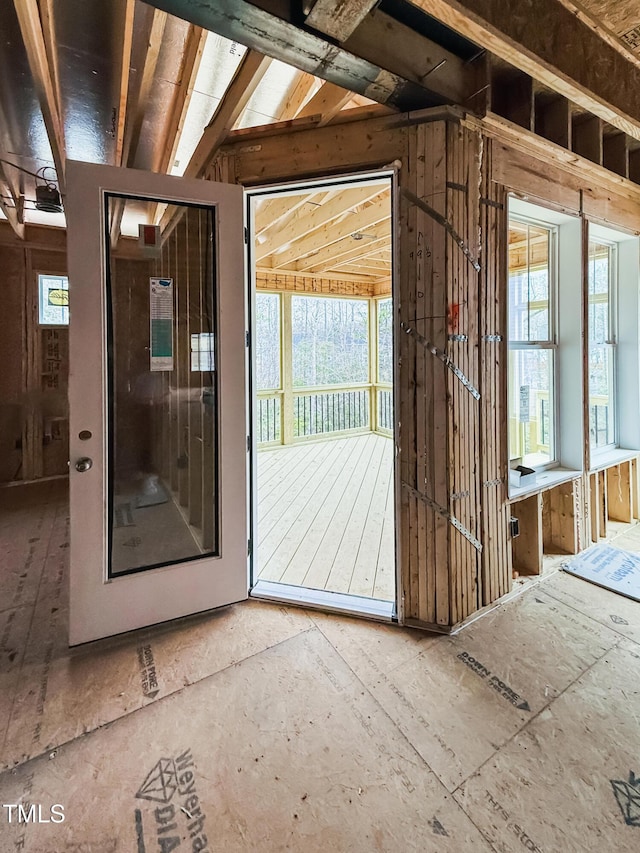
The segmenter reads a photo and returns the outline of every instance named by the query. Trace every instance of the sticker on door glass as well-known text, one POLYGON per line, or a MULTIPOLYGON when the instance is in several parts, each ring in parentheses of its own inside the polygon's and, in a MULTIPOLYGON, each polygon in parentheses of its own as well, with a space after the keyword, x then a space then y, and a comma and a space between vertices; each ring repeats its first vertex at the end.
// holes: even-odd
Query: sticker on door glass
POLYGON ((173 279, 155 278, 150 278, 150 371, 173 371, 173 313, 174 309, 173 288, 173 279))

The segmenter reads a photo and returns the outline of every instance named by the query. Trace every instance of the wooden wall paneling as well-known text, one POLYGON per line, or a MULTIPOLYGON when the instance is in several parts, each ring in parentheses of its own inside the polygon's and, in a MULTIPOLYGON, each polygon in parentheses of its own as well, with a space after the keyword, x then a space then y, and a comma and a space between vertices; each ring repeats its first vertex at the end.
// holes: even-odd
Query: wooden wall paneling
POLYGON ((589 514, 591 542, 597 543, 599 539, 599 519, 598 504, 599 500, 598 487, 599 482, 597 473, 592 473, 587 475, 589 479, 589 514))
POLYGON ((572 151, 599 165, 603 164, 603 123, 601 117, 590 115, 574 115, 572 133, 572 151))
POLYGON ((486 606, 511 589, 511 543, 509 529, 510 508, 508 502, 508 450, 506 406, 507 349, 507 275, 506 271, 507 201, 505 188, 494 180, 494 160, 495 140, 484 139, 481 194, 482 238, 480 289, 480 345, 482 369, 481 404, 480 476, 481 538, 483 546, 481 558, 481 587, 480 604, 486 606))
POLYGON ((545 553, 554 554, 576 554, 578 550, 578 509, 580 505, 579 492, 582 486, 580 478, 559 485, 543 492, 543 545, 545 553))
POLYGON ((512 538, 513 562, 513 570, 523 575, 538 575, 542 573, 543 559, 543 502, 542 493, 537 493, 527 498, 519 500, 511 505, 511 514, 519 521, 519 536, 512 538))
POLYGON ((632 494, 633 510, 633 518, 637 520, 640 519, 640 494, 639 490, 640 486, 639 469, 639 463, 638 456, 631 461, 632 494))
MULTIPOLYGON (((428 425, 433 435, 431 465, 428 471, 427 494, 432 494, 437 505, 449 511, 451 507, 447 466, 449 457, 448 451, 449 435, 448 394, 446 369, 440 361, 427 353, 430 364, 432 380, 432 421, 428 425)), ((431 217, 421 212, 421 225, 431 236, 431 281, 426 282, 432 291, 431 310, 431 340, 438 349, 447 352, 447 231, 431 217)), ((436 584, 436 624, 444 626, 453 624, 450 610, 449 545, 452 528, 449 522, 439 514, 434 515, 435 530, 433 558, 435 562, 436 584)), ((439 214, 446 217, 446 164, 447 125, 444 121, 430 124, 430 146, 424 155, 433 158, 433 170, 430 185, 425 187, 427 200, 439 214)), ((425 241, 425 248, 429 245, 429 241, 425 241)))
POLYGON ((570 102, 562 96, 550 95, 546 93, 541 93, 536 96, 535 111, 535 132, 552 142, 569 150, 571 149, 572 133, 571 109, 570 102))
POLYGON ((640 147, 635 147, 629 151, 629 179, 636 184, 640 184, 640 147))
POLYGON ((23 479, 29 480, 41 477, 43 472, 42 459, 42 421, 37 400, 40 385, 39 366, 38 303, 35 281, 35 272, 32 262, 32 253, 28 250, 25 254, 25 318, 23 358, 24 362, 24 385, 25 401, 22 442, 23 456, 23 479))
POLYGON ((631 494, 631 484, 632 486, 630 463, 627 461, 606 469, 608 508, 608 518, 612 520, 630 523, 633 518, 633 514, 631 494))
MULTIPOLYGON (((435 622, 435 557, 432 546, 428 544, 428 527, 432 513, 423 501, 415 500, 416 519, 412 545, 412 597, 417 608, 418 618, 428 622, 435 622)), ((428 448, 430 414, 433 407, 431 392, 429 354, 425 352, 423 347, 416 347, 415 352, 415 474, 415 483, 418 490, 423 491, 428 480, 428 469, 431 463, 428 448)), ((428 283, 428 277, 431 271, 425 244, 426 236, 424 229, 420 229, 418 210, 416 214, 415 287, 413 291, 415 325, 420 334, 428 334, 431 293, 428 283)), ((433 168, 433 160, 428 142, 429 130, 423 125, 418 125, 412 135, 413 151, 410 155, 413 171, 413 190, 421 199, 428 192, 427 187, 429 183, 427 176, 433 168)))
POLYGON ((603 163, 604 167, 627 179, 629 175, 629 138, 626 134, 619 132, 604 135, 603 142, 603 163))

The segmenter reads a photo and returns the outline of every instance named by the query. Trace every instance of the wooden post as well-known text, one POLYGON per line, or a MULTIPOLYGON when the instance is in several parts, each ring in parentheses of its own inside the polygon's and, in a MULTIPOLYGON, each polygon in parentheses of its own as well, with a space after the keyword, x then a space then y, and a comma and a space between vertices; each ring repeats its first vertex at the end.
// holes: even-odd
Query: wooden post
POLYGON ((281 380, 283 392, 281 400, 281 408, 282 426, 281 431, 282 443, 286 445, 292 443, 294 439, 294 423, 292 345, 292 294, 284 291, 281 296, 282 302, 281 343, 281 363, 282 375, 281 380))
POLYGON ((512 538, 513 570, 525 575, 537 575, 542 572, 543 556, 542 493, 537 493, 527 498, 524 498, 511 505, 511 514, 519 521, 519 536, 512 538))
POLYGON ((369 390, 370 427, 371 431, 378 431, 378 415, 377 408, 378 396, 377 392, 378 370, 378 338, 377 334, 378 324, 378 300, 369 298, 368 303, 369 309, 368 313, 369 321, 369 374, 370 392, 369 390))

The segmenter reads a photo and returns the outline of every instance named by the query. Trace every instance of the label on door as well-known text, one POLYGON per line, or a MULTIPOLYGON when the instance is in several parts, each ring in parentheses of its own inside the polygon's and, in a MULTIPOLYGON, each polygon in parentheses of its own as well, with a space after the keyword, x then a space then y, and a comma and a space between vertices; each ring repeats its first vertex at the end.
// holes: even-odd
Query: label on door
POLYGON ((173 335, 174 295, 173 279, 150 278, 150 371, 172 371, 174 366, 173 361, 173 335))

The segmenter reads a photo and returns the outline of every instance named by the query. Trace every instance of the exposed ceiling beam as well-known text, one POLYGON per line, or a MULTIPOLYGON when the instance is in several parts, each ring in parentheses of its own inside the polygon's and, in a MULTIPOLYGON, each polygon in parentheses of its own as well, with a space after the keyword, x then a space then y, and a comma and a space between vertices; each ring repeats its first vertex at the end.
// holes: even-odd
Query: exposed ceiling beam
POLYGON ((319 272, 329 263, 347 262, 348 260, 360 258, 367 253, 367 248, 376 245, 387 243, 390 239, 390 230, 389 223, 385 222, 372 229, 375 236, 367 237, 368 245, 360 245, 365 241, 355 242, 349 235, 340 241, 295 264, 295 270, 300 271, 319 272))
MULTIPOLYGON (((124 135, 121 156, 121 164, 133 168, 146 110, 154 80, 159 55, 167 20, 167 13, 154 9, 149 27, 147 45, 139 84, 133 96, 125 98, 124 135)), ((114 199, 110 228, 111 247, 116 248, 120 235, 120 231, 125 205, 124 199, 114 199)), ((129 47, 129 57, 132 52, 129 47)), ((123 65, 126 60, 123 55, 123 65)))
POLYGON ((315 231, 302 240, 297 241, 289 248, 273 256, 273 268, 285 267, 309 255, 313 264, 313 257, 322 250, 330 249, 331 244, 343 240, 345 236, 371 228, 390 217, 390 201, 388 195, 357 213, 354 213, 344 220, 315 231))
POLYGON ((169 173, 173 165, 196 79, 205 45, 208 32, 191 24, 187 34, 181 67, 179 80, 174 96, 166 133, 165 142, 157 170, 161 173, 169 173))
MULTIPOLYGON (((419 109, 451 102, 450 96, 439 89, 444 68, 437 69, 431 64, 426 74, 423 56, 443 56, 443 48, 423 36, 418 37, 419 51, 415 51, 413 44, 411 55, 406 51, 405 36, 413 31, 378 13, 367 15, 344 46, 336 44, 334 40, 299 23, 297 4, 273 0, 260 0, 260 5, 249 0, 197 0, 144 0, 149 3, 170 13, 329 81, 349 91, 357 92, 378 102, 400 110, 419 109), (384 63, 379 62, 381 22, 394 25, 388 30, 384 28, 386 58, 384 63), (411 70, 411 57, 415 58, 416 68, 411 70)), ((477 71, 448 53, 446 88, 469 96, 476 90, 477 71)))
POLYGON ((149 30, 148 40, 139 84, 133 98, 129 97, 129 106, 127 111, 122 162, 128 166, 133 166, 150 94, 152 89, 159 55, 168 16, 163 11, 154 10, 149 30))
POLYGON ((300 110, 307 99, 316 82, 316 78, 313 75, 303 71, 299 71, 296 77, 283 107, 278 118, 279 121, 291 120, 297 116, 300 110))
POLYGON ((4 164, 0 162, 0 207, 13 231, 20 239, 24 239, 25 233, 25 229, 23 212, 24 198, 23 194, 18 197, 11 183, 8 179, 4 168, 4 164), (22 212, 20 209, 19 199, 22 199, 22 212), (14 204, 9 204, 9 196, 12 200, 14 204))
POLYGON ((379 186, 353 187, 340 192, 324 203, 317 206, 312 206, 310 210, 288 220, 282 227, 271 229, 267 232, 266 241, 256 247, 255 256, 259 261, 277 251, 283 246, 302 239, 315 230, 342 216, 355 206, 363 203, 380 194, 381 190, 379 186))
POLYGON ((56 43, 53 8, 54 4, 54 0, 39 0, 39 7, 44 41, 52 82, 58 114, 61 115, 61 105, 58 66, 58 57, 56 47, 56 43))
POLYGON ((244 109, 267 70, 271 62, 271 58, 252 50, 247 50, 234 76, 208 125, 205 129, 184 172, 185 177, 200 177, 244 109))
POLYGON ((331 83, 325 82, 315 94, 304 106, 296 116, 300 118, 316 115, 320 116, 319 126, 325 125, 351 100, 353 93, 331 83))
POLYGON ((277 196, 271 199, 265 198, 257 208, 255 214, 255 232, 256 236, 279 223, 300 207, 308 202, 318 194, 311 192, 306 194, 294 196, 277 196))
POLYGON ((119 68, 119 77, 120 81, 117 125, 116 130, 116 140, 115 165, 119 166, 123 165, 124 138, 127 110, 132 47, 135 10, 135 0, 125 0, 124 13, 122 24, 122 41, 119 68))
POLYGON ((489 0, 413 0, 414 4, 440 21, 584 108, 634 137, 640 140, 640 66, 609 42, 600 37, 596 31, 557 0, 538 0, 531 2, 510 4, 507 12, 505 4, 489 0))
POLYGON ((42 25, 36 0, 13 0, 34 84, 40 104, 61 191, 64 191, 64 173, 66 156, 63 129, 58 109, 56 93, 51 71, 48 62, 42 25))
POLYGON ((306 18, 307 25, 328 35, 340 42, 344 42, 350 36, 379 1, 380 0, 317 0, 306 18))

